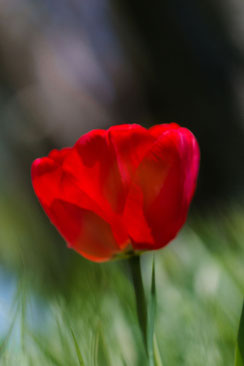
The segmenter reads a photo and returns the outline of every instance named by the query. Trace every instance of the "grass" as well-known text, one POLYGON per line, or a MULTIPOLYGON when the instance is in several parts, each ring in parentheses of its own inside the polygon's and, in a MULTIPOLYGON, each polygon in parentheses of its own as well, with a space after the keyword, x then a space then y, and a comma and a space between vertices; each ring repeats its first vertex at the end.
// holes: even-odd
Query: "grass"
MULTIPOLYGON (((0 285, 0 305, 6 319, 4 331, 0 329, 0 364, 4 366, 20 365, 93 366, 147 366, 142 339, 137 321, 134 294, 126 261, 97 264, 90 263, 66 248, 64 243, 51 226, 35 202, 23 195, 19 199, 6 196, 0 199, 0 242, 1 270, 6 274, 6 283, 14 283, 15 289, 14 294, 6 305, 5 293, 0 285)), ((192 215, 187 225, 174 242, 162 250, 156 252, 155 261, 157 300, 157 309, 155 326, 158 348, 163 366, 221 366, 234 365, 234 353, 244 290, 244 211, 235 205, 222 212, 209 215, 192 215)), ((144 281, 147 294, 150 290, 152 254, 147 252, 142 259, 144 281)))

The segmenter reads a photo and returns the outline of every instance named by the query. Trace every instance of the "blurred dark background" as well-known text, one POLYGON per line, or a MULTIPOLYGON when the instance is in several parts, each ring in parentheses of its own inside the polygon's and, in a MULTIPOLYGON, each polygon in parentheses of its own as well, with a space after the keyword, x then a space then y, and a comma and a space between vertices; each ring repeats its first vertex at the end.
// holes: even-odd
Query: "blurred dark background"
POLYGON ((33 159, 48 152, 51 147, 72 145, 80 135, 93 128, 105 128, 113 124, 138 122, 147 126, 163 122, 176 121, 192 130, 198 138, 201 149, 201 173, 195 203, 206 205, 243 195, 244 159, 243 64, 244 35, 243 30, 244 6, 242 0, 206 1, 187 0, 183 2, 175 0, 143 2, 139 1, 79 0, 53 0, 31 1, 5 0, 0 2, 0 88, 1 145, 2 185, 8 180, 22 179, 24 185, 30 185, 29 168, 33 159))

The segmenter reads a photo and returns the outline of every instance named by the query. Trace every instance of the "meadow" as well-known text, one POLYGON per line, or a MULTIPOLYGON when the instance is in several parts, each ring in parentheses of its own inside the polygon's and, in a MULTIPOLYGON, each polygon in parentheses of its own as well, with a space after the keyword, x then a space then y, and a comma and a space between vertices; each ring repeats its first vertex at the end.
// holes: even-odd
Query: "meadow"
MULTIPOLYGON (((93 366, 97 365, 140 366, 147 364, 141 336, 137 321, 135 302, 127 260, 97 264, 87 261, 68 248, 50 224, 31 195, 23 194, 19 198, 1 197, 0 223, 1 257, 4 264, 1 269, 1 344, 0 351, 1 365, 44 365, 71 366, 78 365, 93 366)), ((157 312, 155 330, 157 347, 162 365, 203 366, 225 366, 234 364, 234 351, 243 299, 244 283, 244 249, 243 245, 244 231, 244 213, 241 205, 229 204, 229 206, 215 209, 210 214, 192 210, 187 224, 175 240, 162 250, 143 254, 142 260, 144 284, 149 294, 151 263, 154 254, 156 269, 157 312)))

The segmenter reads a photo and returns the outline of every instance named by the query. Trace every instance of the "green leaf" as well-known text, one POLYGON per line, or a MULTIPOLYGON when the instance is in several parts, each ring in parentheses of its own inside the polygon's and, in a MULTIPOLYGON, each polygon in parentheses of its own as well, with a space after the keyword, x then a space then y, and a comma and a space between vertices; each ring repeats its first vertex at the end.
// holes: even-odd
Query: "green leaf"
POLYGON ((240 320, 238 335, 236 348, 235 357, 235 366, 244 366, 244 304, 243 302, 242 312, 240 320))

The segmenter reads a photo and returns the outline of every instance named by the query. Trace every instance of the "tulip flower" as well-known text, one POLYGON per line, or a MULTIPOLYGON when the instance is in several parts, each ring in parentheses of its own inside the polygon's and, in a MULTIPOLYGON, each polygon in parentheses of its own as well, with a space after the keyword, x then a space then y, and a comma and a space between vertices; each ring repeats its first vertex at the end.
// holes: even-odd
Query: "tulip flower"
POLYGON ((46 214, 70 247, 88 259, 97 262, 106 261, 125 254, 158 249, 168 244, 176 235, 186 220, 188 211, 195 189, 199 166, 199 148, 195 137, 188 129, 181 127, 175 123, 157 125, 148 129, 136 124, 114 126, 106 130, 94 130, 80 137, 73 147, 59 150, 52 150, 47 157, 37 159, 32 163, 31 173, 34 190, 46 214))

